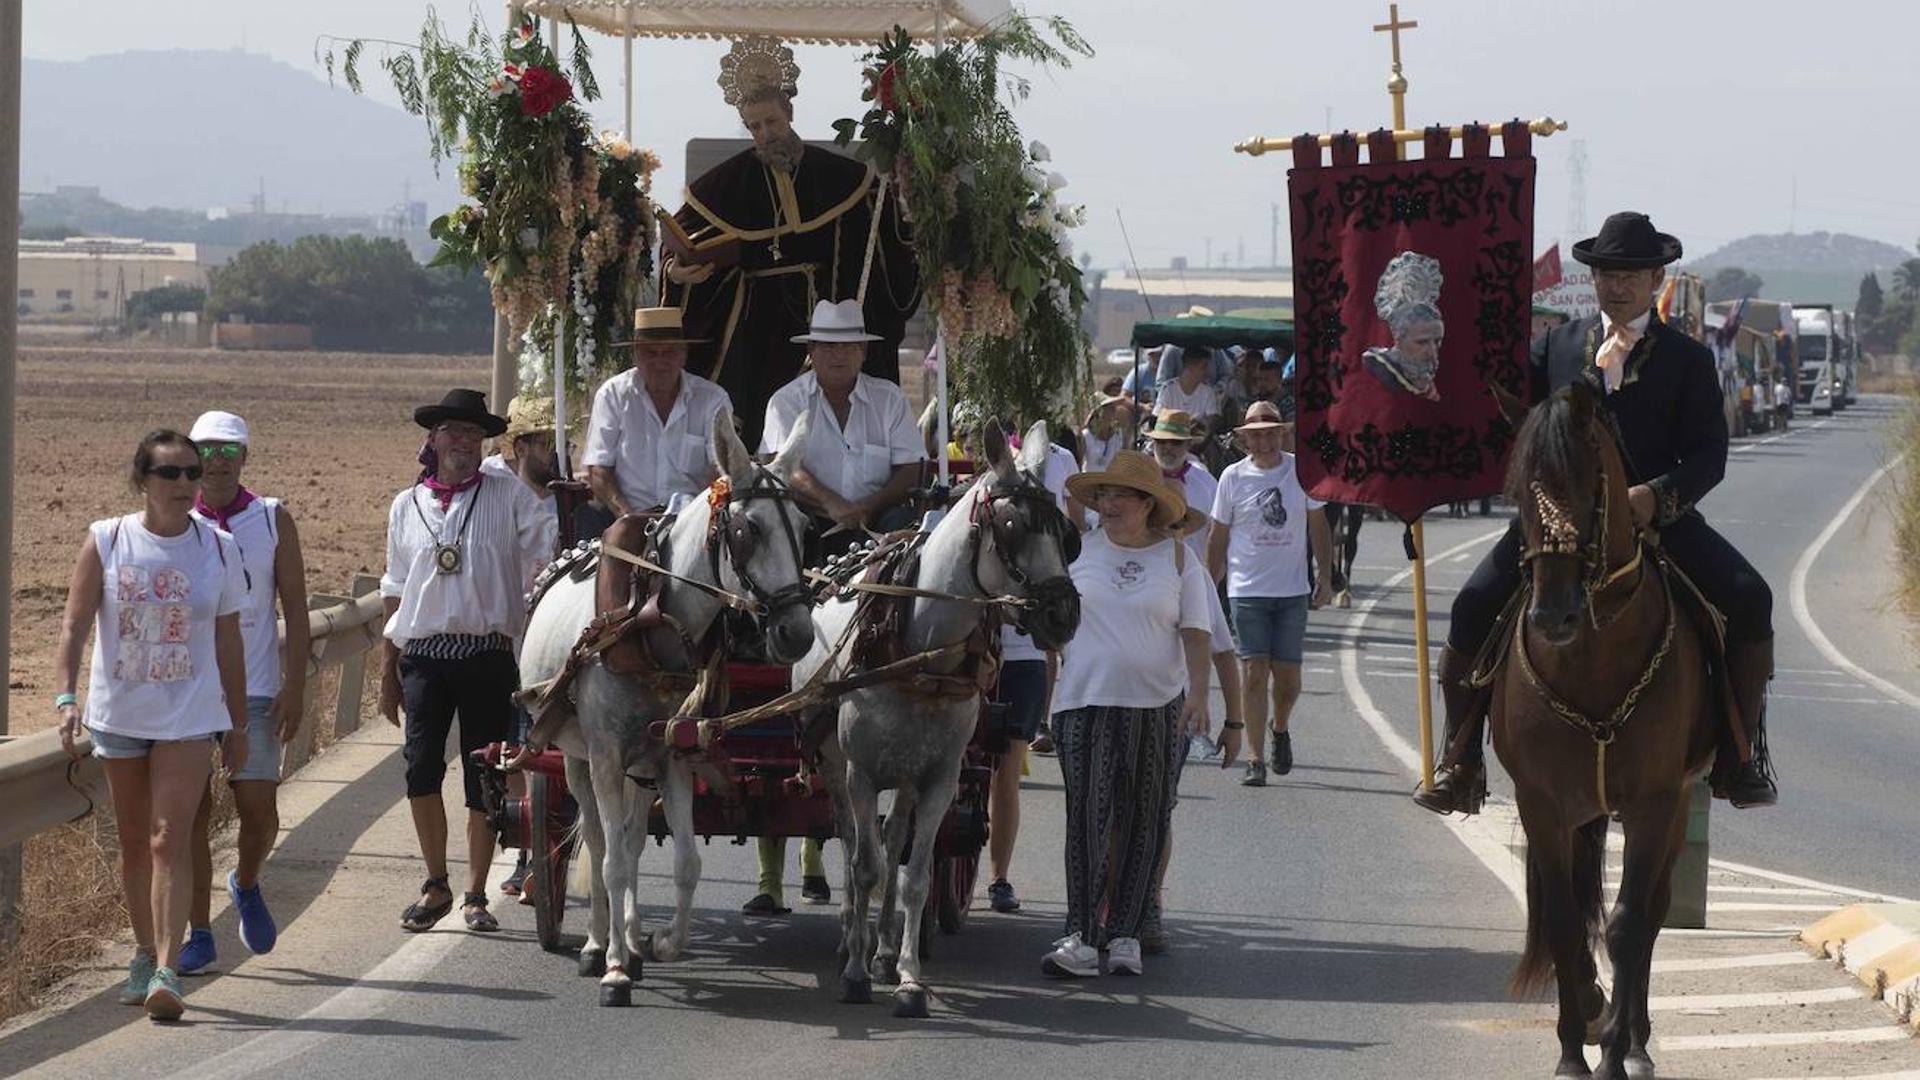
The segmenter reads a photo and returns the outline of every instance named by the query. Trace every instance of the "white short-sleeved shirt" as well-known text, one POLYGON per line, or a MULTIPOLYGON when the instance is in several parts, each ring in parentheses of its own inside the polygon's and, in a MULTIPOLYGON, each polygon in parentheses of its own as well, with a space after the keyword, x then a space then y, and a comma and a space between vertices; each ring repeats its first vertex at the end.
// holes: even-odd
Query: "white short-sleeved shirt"
POLYGON ((1310 594, 1306 514, 1325 505, 1304 492, 1297 477, 1295 455, 1283 452, 1277 467, 1262 470, 1248 457, 1224 469, 1212 510, 1214 518, 1231 529, 1227 551, 1228 587, 1230 597, 1280 598, 1310 594))
MULTIPOLYGON (((1054 496, 1056 505, 1064 507, 1066 481, 1079 470, 1072 453, 1053 443, 1049 450, 1043 481, 1046 487, 1054 496)), ((1021 633, 1010 623, 1002 627, 1002 657, 1003 661, 1028 660, 1044 660, 1046 654, 1034 645, 1028 636, 1021 633)))
POLYGON ((1088 427, 1081 430, 1086 452, 1085 469, 1088 473, 1105 470, 1119 450, 1128 448, 1131 431, 1127 426, 1116 425, 1106 439, 1100 439, 1088 427))
POLYGON ((896 466, 925 459, 924 445, 905 394, 897 384, 861 373, 851 393, 847 422, 843 429, 820 391, 815 373, 806 372, 777 391, 767 404, 760 453, 778 453, 801 416, 811 410, 808 442, 802 463, 814 479, 850 502, 864 498, 884 488, 896 466))
POLYGON ((666 420, 662 420, 636 369, 629 369, 607 379, 595 394, 582 461, 585 466, 612 467, 621 494, 636 511, 664 505, 674 493, 690 495, 707 487, 719 473, 711 449, 714 418, 723 406, 730 406, 730 397, 722 387, 694 374, 682 372, 679 392, 666 420))
POLYGON ((1202 382, 1190 393, 1184 390, 1176 378, 1166 383, 1159 388, 1155 411, 1184 410, 1197 419, 1210 420, 1221 413, 1220 397, 1212 384, 1202 382))
MULTIPOLYGON (((248 697, 275 697, 282 691, 283 671, 277 610, 276 565, 281 501, 268 497, 258 497, 227 520, 226 530, 239 554, 246 591, 240 623, 244 646, 248 697)), ((218 528, 216 520, 195 508, 193 517, 204 525, 218 528)))
POLYGON ((381 595, 400 598, 400 606, 385 627, 385 637, 403 647, 410 641, 443 634, 479 635, 502 634, 517 641, 525 631, 527 567, 551 557, 557 530, 556 517, 522 481, 484 472, 478 485, 454 495, 445 511, 431 492, 419 483, 397 494, 389 513, 386 574, 381 579, 381 595), (435 558, 436 544, 457 542, 461 550, 461 571, 450 574, 439 573, 435 558))
POLYGON ((230 535, 196 519, 178 536, 164 537, 147 530, 138 513, 93 523, 89 528, 103 567, 103 593, 97 616, 84 721, 88 729, 131 738, 174 741, 226 731, 232 728, 217 663, 215 620, 243 612, 248 593, 239 551, 230 535))
POLYGON ((1177 561, 1174 540, 1164 540, 1141 549, 1116 546, 1101 529, 1086 536, 1081 556, 1071 567, 1071 577, 1081 597, 1081 622, 1072 640, 1065 646, 1052 710, 1059 712, 1093 705, 1155 709, 1166 705, 1186 689, 1185 656, 1178 631, 1185 629, 1212 630, 1212 585, 1200 560, 1190 556, 1177 561))
MULTIPOLYGON (((1184 474, 1177 480, 1188 506, 1210 515, 1215 499, 1218 482, 1201 461, 1189 456, 1184 474)), ((1187 536, 1188 543, 1204 560, 1206 548, 1208 529, 1202 528, 1187 536)), ((1175 478, 1168 476, 1168 482, 1175 482, 1175 478)))

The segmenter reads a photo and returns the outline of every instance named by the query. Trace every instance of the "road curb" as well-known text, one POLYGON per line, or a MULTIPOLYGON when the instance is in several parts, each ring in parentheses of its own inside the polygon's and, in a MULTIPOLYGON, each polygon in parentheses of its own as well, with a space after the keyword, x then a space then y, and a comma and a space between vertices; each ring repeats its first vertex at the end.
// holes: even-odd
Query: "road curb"
POLYGON ((1893 1009, 1902 1023, 1920 1031, 1920 903, 1864 903, 1843 908, 1803 929, 1797 937, 1804 946, 1844 967, 1893 1009))

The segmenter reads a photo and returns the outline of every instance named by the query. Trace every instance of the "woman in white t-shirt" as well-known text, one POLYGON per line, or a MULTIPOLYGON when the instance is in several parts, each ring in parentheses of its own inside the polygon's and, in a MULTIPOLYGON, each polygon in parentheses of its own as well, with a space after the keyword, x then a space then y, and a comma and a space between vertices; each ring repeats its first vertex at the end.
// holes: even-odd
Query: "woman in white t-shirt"
POLYGON ((1164 483, 1153 460, 1135 451, 1120 451, 1107 470, 1069 478, 1068 491, 1099 510, 1103 527, 1091 533, 1070 571, 1082 604, 1081 626, 1064 650, 1053 702, 1053 732, 1067 795, 1066 864, 1068 891, 1067 933, 1041 962, 1044 973, 1060 976, 1099 975, 1099 945, 1105 940, 1112 973, 1141 974, 1140 933, 1170 822, 1169 774, 1189 733, 1206 730, 1211 584, 1200 561, 1165 531, 1185 516, 1183 496, 1164 483))
POLYGON ((57 652, 62 691, 55 697, 64 748, 75 753, 84 715, 75 695, 83 642, 91 625, 95 637, 83 724, 106 771, 120 844, 120 868, 136 944, 121 1002, 143 1006, 155 1020, 176 1020, 184 1011, 177 965, 187 920, 192 879, 190 835, 198 804, 209 779, 212 743, 219 741, 227 770, 243 768, 248 750, 244 647, 239 618, 247 592, 240 557, 230 537, 190 515, 203 471, 197 446, 178 431, 161 430, 144 437, 134 455, 131 483, 145 499, 144 511, 94 523, 79 548, 57 652))

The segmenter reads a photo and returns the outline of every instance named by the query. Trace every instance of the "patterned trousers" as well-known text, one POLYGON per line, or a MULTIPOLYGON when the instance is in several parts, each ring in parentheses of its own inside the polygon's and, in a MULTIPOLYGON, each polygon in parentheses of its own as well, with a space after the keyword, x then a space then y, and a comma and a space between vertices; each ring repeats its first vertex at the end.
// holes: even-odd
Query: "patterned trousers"
POLYGON ((1160 708, 1085 707, 1054 714, 1053 730, 1066 793, 1065 865, 1068 897, 1066 932, 1079 932, 1084 942, 1099 948, 1112 938, 1138 937, 1142 920, 1154 892, 1156 872, 1167 840, 1184 738, 1178 725, 1185 695, 1160 708))

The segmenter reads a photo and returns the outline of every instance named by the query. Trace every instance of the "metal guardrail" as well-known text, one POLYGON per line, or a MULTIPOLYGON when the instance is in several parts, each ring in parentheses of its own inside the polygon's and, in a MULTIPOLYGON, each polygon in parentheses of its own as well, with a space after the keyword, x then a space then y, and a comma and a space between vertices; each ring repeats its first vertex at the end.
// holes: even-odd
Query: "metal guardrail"
MULTIPOLYGON (((82 818, 108 803, 105 775, 83 732, 77 759, 63 750, 57 728, 0 742, 0 818, 0 849, 10 847, 46 830, 82 818)), ((376 578, 362 574, 354 579, 351 596, 317 594, 309 598, 308 622, 312 646, 308 662, 309 688, 305 723, 285 752, 284 768, 290 774, 312 756, 317 719, 311 690, 319 673, 336 666, 342 670, 333 719, 335 737, 348 734, 358 726, 367 652, 379 641, 384 621, 384 605, 376 578)))

